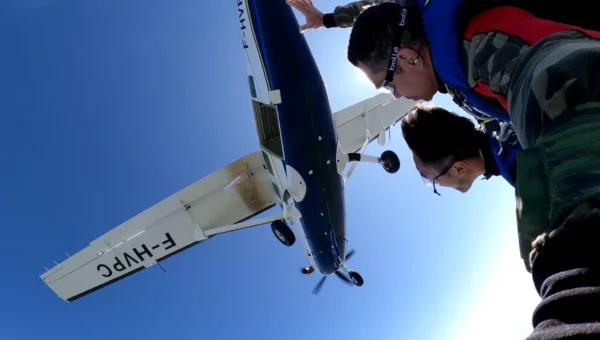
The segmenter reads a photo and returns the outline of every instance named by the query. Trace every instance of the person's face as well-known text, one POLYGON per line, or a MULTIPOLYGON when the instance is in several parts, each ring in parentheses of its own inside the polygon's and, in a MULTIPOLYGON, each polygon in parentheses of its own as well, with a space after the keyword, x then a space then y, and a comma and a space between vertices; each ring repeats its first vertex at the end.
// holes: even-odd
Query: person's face
MULTIPOLYGON (((427 66, 427 63, 420 59, 418 54, 414 51, 408 48, 402 48, 398 53, 397 63, 402 71, 394 73, 393 82, 395 86, 395 91, 392 95, 396 98, 402 97, 414 100, 421 100, 430 101, 438 90, 438 85, 432 68, 427 66), (415 64, 410 63, 416 60, 415 64)), ((374 72, 371 68, 366 65, 359 63, 358 67, 376 87, 386 78, 387 69, 381 72, 374 72)))
POLYGON ((472 176, 468 176, 469 171, 467 162, 457 161, 448 165, 444 168, 440 170, 424 164, 413 152, 413 158, 416 167, 423 179, 429 184, 435 184, 435 186, 446 187, 452 188, 462 193, 465 193, 469 191, 472 185, 474 180, 472 176))

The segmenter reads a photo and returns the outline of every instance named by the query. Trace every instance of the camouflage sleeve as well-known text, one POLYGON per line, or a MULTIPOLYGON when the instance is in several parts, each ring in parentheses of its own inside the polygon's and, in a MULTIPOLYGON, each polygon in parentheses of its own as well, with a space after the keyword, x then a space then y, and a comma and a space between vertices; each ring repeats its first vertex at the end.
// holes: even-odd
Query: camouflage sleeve
POLYGON ((528 45, 524 41, 500 31, 483 31, 468 37, 463 42, 463 53, 465 56, 465 67, 467 71, 467 79, 470 87, 481 96, 496 100, 508 112, 506 95, 510 81, 510 75, 518 63, 518 59, 521 53, 528 45))
POLYGON ((335 27, 345 28, 352 27, 356 19, 361 12, 367 8, 371 6, 386 2, 392 2, 395 0, 363 0, 349 3, 346 5, 337 6, 332 13, 325 14, 323 20, 324 25, 328 28, 335 27))
POLYGON ((511 73, 510 85, 502 89, 508 99, 509 111, 513 125, 524 148, 533 147, 541 135, 542 131, 569 118, 564 116, 566 111, 571 115, 576 115, 578 110, 585 110, 591 105, 597 105, 600 101, 600 40, 592 38, 579 31, 566 31, 545 37, 520 55, 518 59, 518 64, 511 73))
MULTIPOLYGON (((467 75, 469 86, 481 96, 496 100, 509 112, 507 95, 509 86, 515 83, 514 79, 515 69, 521 62, 523 54, 544 38, 561 32, 579 30, 579 28, 562 23, 541 19, 519 8, 506 6, 500 6, 479 14, 470 21, 464 33, 463 47, 464 65, 467 75)), ((581 30, 596 37, 600 32, 581 30)))

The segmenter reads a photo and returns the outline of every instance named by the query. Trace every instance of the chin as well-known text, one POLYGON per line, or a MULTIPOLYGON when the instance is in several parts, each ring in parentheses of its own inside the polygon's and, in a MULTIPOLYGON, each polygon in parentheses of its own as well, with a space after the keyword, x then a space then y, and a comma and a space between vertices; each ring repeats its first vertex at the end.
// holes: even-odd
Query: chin
POLYGON ((424 95, 422 96, 417 96, 413 98, 408 98, 415 101, 423 101, 428 102, 432 100, 433 99, 433 95, 424 95))
POLYGON ((472 187, 473 183, 474 182, 466 180, 464 181, 460 181, 455 189, 460 192, 463 193, 467 193, 470 189, 472 187))
POLYGON ((470 186, 468 187, 462 187, 455 189, 462 193, 466 193, 470 190, 470 186))
POLYGON ((437 91, 434 92, 426 96, 427 98, 423 100, 427 101, 431 101, 437 92, 437 91))

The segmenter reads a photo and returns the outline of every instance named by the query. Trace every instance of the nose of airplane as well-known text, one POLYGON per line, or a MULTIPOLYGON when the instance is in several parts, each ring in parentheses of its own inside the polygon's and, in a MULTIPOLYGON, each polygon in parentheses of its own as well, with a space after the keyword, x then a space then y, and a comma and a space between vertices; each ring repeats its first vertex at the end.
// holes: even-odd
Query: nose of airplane
POLYGON ((316 266, 320 273, 324 275, 328 275, 332 274, 338 270, 339 263, 336 259, 333 251, 330 249, 328 250, 324 250, 319 253, 313 254, 316 266))

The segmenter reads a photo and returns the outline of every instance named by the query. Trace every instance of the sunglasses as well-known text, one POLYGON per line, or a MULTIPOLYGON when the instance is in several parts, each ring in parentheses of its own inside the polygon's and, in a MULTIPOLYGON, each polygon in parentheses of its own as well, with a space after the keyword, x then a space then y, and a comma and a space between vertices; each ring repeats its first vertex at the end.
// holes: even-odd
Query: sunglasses
POLYGON ((441 196, 442 195, 438 192, 435 184, 438 179, 439 178, 444 175, 448 173, 450 169, 454 166, 454 162, 452 162, 448 165, 432 179, 430 179, 422 175, 423 176, 421 176, 426 186, 433 186, 434 195, 435 193, 439 196, 441 196))

